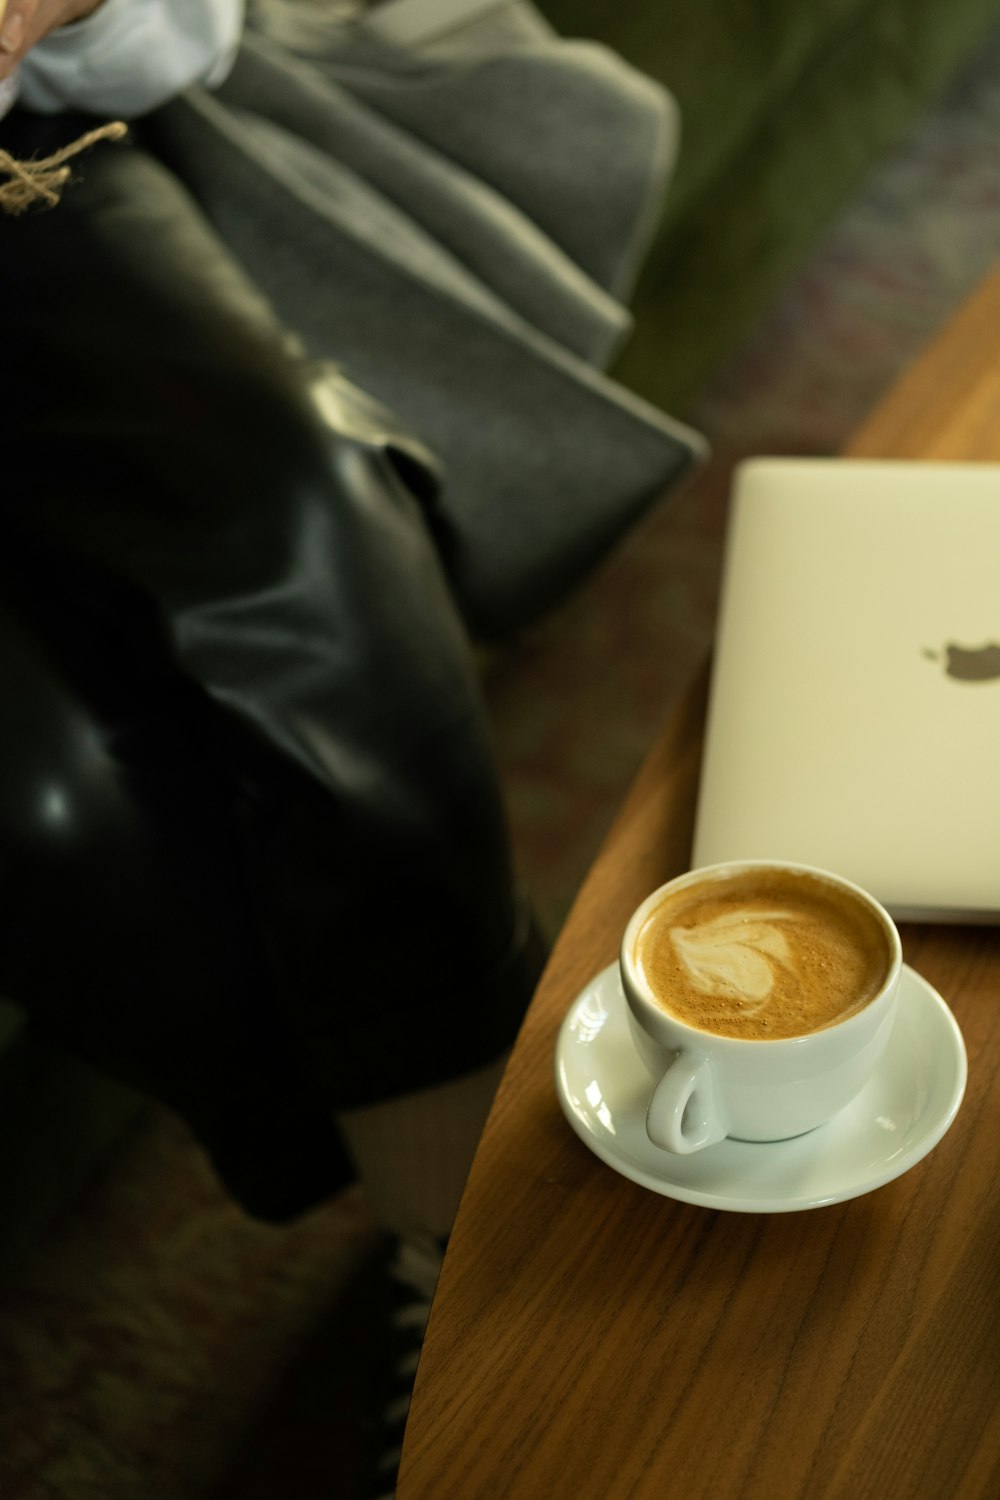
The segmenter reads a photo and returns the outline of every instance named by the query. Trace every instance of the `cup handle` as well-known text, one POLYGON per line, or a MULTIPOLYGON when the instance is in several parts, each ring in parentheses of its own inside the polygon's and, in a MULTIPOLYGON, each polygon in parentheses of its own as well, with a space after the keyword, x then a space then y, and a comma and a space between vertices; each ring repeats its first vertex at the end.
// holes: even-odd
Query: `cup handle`
POLYGON ((677 1154, 689 1154, 722 1140, 727 1132, 718 1104, 711 1066, 709 1060, 681 1051, 653 1091, 647 1110, 646 1121, 647 1134, 654 1145, 677 1154))

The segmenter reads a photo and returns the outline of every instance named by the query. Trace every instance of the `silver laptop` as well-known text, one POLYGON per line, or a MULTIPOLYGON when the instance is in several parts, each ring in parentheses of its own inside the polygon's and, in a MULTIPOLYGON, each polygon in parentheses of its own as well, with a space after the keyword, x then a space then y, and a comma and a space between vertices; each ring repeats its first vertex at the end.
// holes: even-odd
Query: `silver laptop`
POLYGON ((693 853, 697 865, 744 856, 790 858, 836 870, 870 889, 897 917, 960 921, 1000 921, 1000 465, 765 458, 746 461, 735 473, 693 853))

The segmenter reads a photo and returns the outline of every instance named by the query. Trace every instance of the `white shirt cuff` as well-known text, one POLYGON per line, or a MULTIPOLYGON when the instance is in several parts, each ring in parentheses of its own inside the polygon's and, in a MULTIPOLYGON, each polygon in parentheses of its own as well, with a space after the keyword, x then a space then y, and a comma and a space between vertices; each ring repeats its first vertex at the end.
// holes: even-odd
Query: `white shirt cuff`
POLYGON ((19 71, 20 103, 44 114, 74 109, 129 118, 146 113, 194 84, 219 85, 231 69, 242 28, 243 0, 106 0, 86 19, 53 31, 26 54, 19 71))

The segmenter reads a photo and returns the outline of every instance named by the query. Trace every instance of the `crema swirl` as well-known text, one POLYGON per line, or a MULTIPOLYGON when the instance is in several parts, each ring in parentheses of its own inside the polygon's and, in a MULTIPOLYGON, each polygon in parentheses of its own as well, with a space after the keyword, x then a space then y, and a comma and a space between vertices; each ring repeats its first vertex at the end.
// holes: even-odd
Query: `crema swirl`
POLYGON ((678 1019, 702 1031, 752 1040, 776 1039, 802 1035, 828 1027, 867 1005, 883 987, 893 956, 882 924, 862 899, 802 871, 760 868, 730 876, 708 878, 668 893, 647 918, 636 937, 634 958, 638 969, 658 1005, 678 1019))

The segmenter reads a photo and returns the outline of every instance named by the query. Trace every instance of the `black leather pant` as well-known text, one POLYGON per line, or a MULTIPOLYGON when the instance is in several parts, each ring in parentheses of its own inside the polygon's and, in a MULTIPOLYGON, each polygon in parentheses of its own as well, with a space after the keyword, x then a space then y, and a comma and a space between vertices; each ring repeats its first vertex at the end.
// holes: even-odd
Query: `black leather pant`
MULTIPOLYGON (((331 1113, 433 1084, 486 1062, 512 1041, 543 957, 515 896, 501 798, 468 642, 441 568, 448 541, 434 515, 433 459, 330 367, 313 365, 274 320, 178 183, 136 145, 93 151, 58 209, 0 222, 0 404, 5 432, 0 469, 0 893, 0 991, 22 1005, 42 1032, 181 1111, 199 1134, 231 1189, 252 1211, 276 1218, 308 1206, 344 1179, 331 1113)), ((6 130, 10 149, 42 152, 79 131, 81 121, 18 118, 6 130)))

